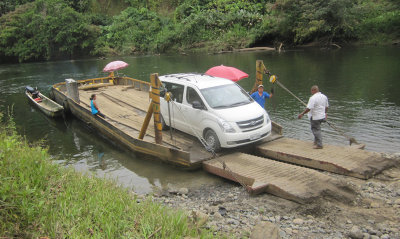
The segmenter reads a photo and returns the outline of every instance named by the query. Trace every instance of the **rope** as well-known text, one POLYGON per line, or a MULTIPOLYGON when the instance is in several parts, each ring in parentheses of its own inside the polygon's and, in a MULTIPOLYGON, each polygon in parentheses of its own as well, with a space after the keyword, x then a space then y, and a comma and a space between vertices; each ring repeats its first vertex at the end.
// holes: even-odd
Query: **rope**
MULTIPOLYGON (((171 101, 172 103, 171 102, 172 108, 172 116, 170 120, 170 127, 172 127, 172 132, 175 132, 175 127, 174 112, 173 108, 174 106, 173 101, 171 101), (171 126, 174 125, 174 127, 171 126)), ((176 137, 174 137, 175 145, 176 146, 177 144, 176 137)))
MULTIPOLYGON (((333 129, 337 131, 340 134, 346 138, 350 141, 350 146, 352 143, 359 144, 354 137, 350 137, 337 128, 337 127, 330 122, 326 120, 325 122, 333 129)), ((299 101, 306 107, 307 107, 307 104, 304 102, 282 84, 277 80, 275 80, 276 83, 285 90, 289 93, 299 101)))
MULTIPOLYGON (((171 140, 173 140, 172 127, 173 129, 171 122, 171 109, 170 111, 171 105, 170 101, 171 100, 167 101, 168 107, 168 111, 169 123, 171 127, 169 127, 170 134, 171 140)), ((165 125, 165 122, 164 123, 165 125)))
POLYGON ((278 81, 276 80, 275 82, 281 87, 284 89, 294 97, 298 100, 306 107, 307 107, 307 104, 304 102, 288 89, 278 81))
MULTIPOLYGON (((188 124, 193 133, 198 139, 206 150, 212 154, 212 159, 216 159, 222 166, 224 170, 228 172, 241 186, 246 189, 247 192, 249 192, 249 186, 244 183, 243 181, 236 177, 232 170, 227 166, 225 162, 219 159, 218 158, 216 153, 212 147, 208 144, 206 140, 195 131, 191 124, 188 124)), ((183 117, 184 122, 188 122, 185 116, 179 107, 175 105, 183 117)), ((170 101, 174 103, 171 104, 175 104, 175 101, 170 101)))

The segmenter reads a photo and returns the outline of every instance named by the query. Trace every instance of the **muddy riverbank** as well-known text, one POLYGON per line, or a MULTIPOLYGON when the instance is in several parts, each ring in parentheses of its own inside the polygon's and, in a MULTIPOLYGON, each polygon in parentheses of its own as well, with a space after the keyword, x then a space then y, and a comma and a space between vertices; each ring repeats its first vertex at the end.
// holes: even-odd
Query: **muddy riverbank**
POLYGON ((400 153, 386 155, 397 162, 395 167, 389 169, 369 180, 362 180, 350 177, 323 172, 342 181, 354 198, 350 200, 343 200, 332 195, 326 195, 305 204, 300 204, 264 193, 256 196, 251 196, 239 185, 227 181, 215 186, 202 186, 190 189, 184 188, 166 190, 155 193, 153 199, 173 208, 185 209, 206 227, 218 232, 232 234, 238 238, 245 238, 255 234, 254 230, 255 226, 269 227, 275 230, 279 238, 400 238, 400 230, 398 226, 400 222, 400 153))

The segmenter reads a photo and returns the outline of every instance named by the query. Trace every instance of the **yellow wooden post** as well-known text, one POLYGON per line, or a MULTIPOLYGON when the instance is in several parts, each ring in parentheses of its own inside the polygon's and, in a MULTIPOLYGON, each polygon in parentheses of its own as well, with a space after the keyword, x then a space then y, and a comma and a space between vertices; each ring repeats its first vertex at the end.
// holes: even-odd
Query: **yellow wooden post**
POLYGON ((264 65, 262 60, 257 60, 256 63, 256 78, 255 83, 250 93, 251 94, 258 90, 258 86, 262 84, 263 84, 263 75, 266 70, 266 67, 264 65))
POLYGON ((152 89, 150 94, 151 100, 146 116, 139 135, 139 139, 143 139, 152 115, 154 114, 155 139, 155 140, 157 144, 161 144, 162 142, 162 129, 160 113, 160 91, 161 83, 158 77, 157 73, 151 75, 150 79, 151 81, 151 85, 152 89))
POLYGON ((157 73, 151 75, 152 94, 151 96, 153 104, 154 125, 155 133, 155 139, 157 144, 161 144, 162 142, 162 128, 160 112, 160 91, 161 83, 158 77, 157 73))
POLYGON ((114 84, 114 80, 115 76, 113 71, 111 72, 110 73, 108 77, 112 79, 109 79, 109 83, 110 83, 114 84))

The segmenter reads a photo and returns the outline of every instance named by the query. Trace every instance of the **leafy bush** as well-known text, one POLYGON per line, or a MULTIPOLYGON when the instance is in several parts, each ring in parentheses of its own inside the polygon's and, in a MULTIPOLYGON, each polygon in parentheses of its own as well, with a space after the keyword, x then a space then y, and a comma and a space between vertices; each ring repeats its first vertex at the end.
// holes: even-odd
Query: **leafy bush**
POLYGON ((273 24, 269 26, 271 33, 277 34, 283 37, 286 36, 286 40, 290 43, 301 44, 320 39, 326 39, 329 43, 333 40, 350 38, 354 37, 353 29, 354 19, 351 11, 350 11, 354 4, 352 1, 342 0, 277 0, 274 6, 274 13, 269 17, 267 19, 268 24, 273 24), (279 19, 270 19, 277 17, 279 19))
POLYGON ((0 2, 0 16, 11 11, 14 11, 16 7, 16 6, 24 4, 29 2, 33 2, 35 0, 3 0, 1 1, 0 2))
POLYGON ((400 36, 400 10, 397 4, 389 1, 376 2, 363 0, 360 4, 356 6, 354 13, 357 15, 358 23, 355 27, 357 34, 358 38, 365 42, 373 43, 377 43, 383 39, 380 38, 391 38, 398 39, 400 36))
POLYGON ((162 22, 159 16, 154 12, 152 12, 145 8, 138 9, 130 7, 114 18, 112 24, 103 28, 103 32, 102 44, 107 45, 111 48, 122 54, 129 54, 135 52, 144 52, 154 48, 156 34, 162 30, 162 22))
MULTIPOLYGON (((212 231, 200 228, 198 224, 193 223, 187 213, 181 210, 175 210, 154 202, 151 197, 141 198, 125 188, 120 187, 113 181, 75 172, 72 168, 68 169, 51 161, 47 151, 36 144, 32 146, 16 133, 15 123, 11 120, 7 125, 0 124, 0 235, 4 238, 159 238, 225 238, 219 235, 214 235, 212 231)), ((0 122, 2 122, 2 115, 0 111, 0 122)))
POLYGON ((19 62, 37 60, 46 60, 59 57, 66 58, 72 57, 76 55, 89 53, 93 47, 100 32, 100 29, 89 22, 90 18, 83 15, 77 12, 61 0, 38 0, 33 3, 28 3, 17 8, 14 12, 4 15, 0 19, 0 23, 2 30, 0 33, 0 56, 13 57, 17 58, 19 62))
MULTIPOLYGON (((192 7, 187 1, 175 10, 175 23, 172 32, 170 30, 166 35, 169 37, 161 37, 157 48, 163 50, 173 45, 172 40, 181 45, 187 48, 198 47, 206 47, 221 50, 247 46, 251 43, 247 40, 242 39, 251 39, 248 32, 252 33, 251 29, 262 23, 263 15, 255 10, 254 6, 251 11, 234 7, 233 1, 220 1, 228 4, 223 9, 221 4, 217 4, 219 1, 212 1, 206 2, 202 5, 192 7)), ((248 1, 238 1, 238 4, 248 4, 248 1)))
POLYGON ((392 0, 373 1, 369 0, 350 1, 346 0, 166 0, 160 1, 150 0, 37 0, 31 3, 26 3, 34 0, 19 0, 14 2, 6 0, 0 3, 1 11, 5 5, 9 9, 18 6, 15 10, 0 17, 0 60, 11 60, 26 61, 76 57, 82 55, 101 55, 163 52, 177 50, 198 49, 227 50, 259 44, 265 45, 283 42, 289 45, 299 45, 314 42, 325 44, 358 41, 374 43, 384 42, 400 38, 400 10, 398 4, 392 0))

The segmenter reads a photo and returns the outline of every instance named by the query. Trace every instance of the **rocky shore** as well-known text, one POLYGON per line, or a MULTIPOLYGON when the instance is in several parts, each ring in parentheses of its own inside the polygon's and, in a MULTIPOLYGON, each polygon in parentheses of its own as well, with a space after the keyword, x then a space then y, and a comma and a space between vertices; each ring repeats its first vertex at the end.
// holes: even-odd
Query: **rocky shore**
POLYGON ((387 170, 369 180, 363 180, 325 172, 324 173, 341 180, 352 190, 354 197, 351 202, 342 200, 332 195, 323 196, 305 204, 300 204, 265 193, 253 196, 248 194, 245 189, 238 184, 227 181, 220 185, 214 186, 204 185, 197 188, 188 188, 171 189, 153 194, 153 200, 173 208, 186 210, 196 222, 200 226, 208 228, 216 232, 226 234, 233 238, 348 238, 371 239, 380 238, 384 239, 393 238, 400 238, 400 153, 385 156, 391 158, 397 162, 395 167, 387 170))

